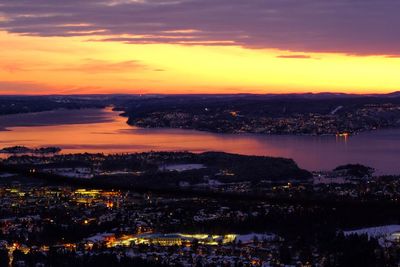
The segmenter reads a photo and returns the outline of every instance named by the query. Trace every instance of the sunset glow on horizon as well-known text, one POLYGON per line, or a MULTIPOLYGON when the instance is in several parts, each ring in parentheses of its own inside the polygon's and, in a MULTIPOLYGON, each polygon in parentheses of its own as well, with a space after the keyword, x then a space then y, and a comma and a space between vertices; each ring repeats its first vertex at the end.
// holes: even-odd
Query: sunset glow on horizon
MULTIPOLYGON (((258 28, 259 21, 241 18, 251 26, 241 29, 243 36, 231 33, 231 29, 221 22, 211 22, 219 27, 213 32, 201 26, 211 27, 206 20, 185 26, 184 20, 155 22, 166 26, 155 33, 153 28, 137 28, 137 34, 130 33, 141 23, 133 20, 131 28, 125 29, 124 22, 104 21, 104 25, 93 26, 99 18, 86 18, 81 14, 66 21, 52 9, 59 8, 61 13, 63 7, 47 6, 49 14, 40 9, 28 11, 30 1, 21 1, 21 5, 14 6, 10 0, 0 4, 0 47, 2 52, 0 56, 0 94, 80 94, 103 93, 131 93, 135 94, 158 93, 168 94, 187 93, 292 93, 308 92, 387 93, 400 90, 400 57, 391 45, 385 45, 386 39, 374 46, 369 43, 375 36, 359 35, 365 39, 365 48, 357 42, 338 40, 337 49, 327 47, 328 39, 318 44, 311 43, 302 50, 298 40, 288 38, 288 46, 275 41, 287 37, 275 36, 256 36, 260 33, 252 28, 258 28), (275 38, 269 47, 267 38, 275 38)), ((143 8, 147 1, 114 1, 108 8, 117 14, 116 6, 122 5, 128 8, 143 8)), ((86 8, 98 8, 97 1, 88 1, 86 8)), ((75 15, 70 5, 63 8, 75 15)), ((251 6, 241 12, 251 12, 255 7, 251 6)), ((285 29, 277 28, 283 36, 285 29)), ((162 8, 153 3, 151 8, 162 8)), ((197 1, 176 1, 184 3, 197 1)), ((144 14, 148 20, 153 17, 144 14)), ((40 0, 43 5, 47 2, 40 0)))

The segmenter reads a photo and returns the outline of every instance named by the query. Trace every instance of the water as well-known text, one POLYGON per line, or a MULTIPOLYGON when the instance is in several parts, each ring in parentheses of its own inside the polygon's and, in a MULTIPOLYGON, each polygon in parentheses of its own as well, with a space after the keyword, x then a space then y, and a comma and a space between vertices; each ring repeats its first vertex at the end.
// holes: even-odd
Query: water
POLYGON ((63 153, 92 152, 117 153, 121 152, 168 151, 183 150, 196 152, 209 151, 220 151, 250 155, 260 155, 293 158, 299 166, 311 170, 329 170, 341 164, 354 163, 359 163, 374 167, 382 174, 400 174, 400 130, 385 130, 365 133, 345 139, 332 136, 271 136, 247 134, 242 135, 218 134, 188 130, 170 129, 143 129, 126 125, 126 119, 109 109, 102 110, 88 109, 87 110, 69 111, 61 110, 31 114, 24 114, 0 116, 0 147, 22 145, 30 147, 51 146, 58 146, 63 148, 63 153))

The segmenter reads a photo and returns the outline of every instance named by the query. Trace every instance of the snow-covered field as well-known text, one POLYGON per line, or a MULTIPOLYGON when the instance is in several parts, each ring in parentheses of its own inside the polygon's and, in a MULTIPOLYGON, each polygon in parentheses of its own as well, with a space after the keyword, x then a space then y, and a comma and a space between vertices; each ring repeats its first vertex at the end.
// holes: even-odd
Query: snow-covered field
POLYGON ((244 244, 248 243, 252 243, 256 237, 260 242, 264 240, 271 241, 277 238, 277 235, 273 234, 265 234, 253 233, 249 233, 251 234, 239 235, 237 236, 235 241, 237 242, 241 241, 240 242, 244 244))
POLYGON ((362 235, 366 234, 369 238, 374 238, 378 239, 379 243, 383 245, 389 241, 390 242, 399 242, 400 240, 400 225, 386 225, 382 226, 365 228, 358 229, 350 231, 344 231, 344 235, 348 236, 354 234, 358 235, 362 235))
POLYGON ((166 165, 161 167, 160 169, 164 171, 174 171, 181 172, 191 170, 193 170, 205 168, 207 167, 202 164, 173 164, 169 165, 166 165))

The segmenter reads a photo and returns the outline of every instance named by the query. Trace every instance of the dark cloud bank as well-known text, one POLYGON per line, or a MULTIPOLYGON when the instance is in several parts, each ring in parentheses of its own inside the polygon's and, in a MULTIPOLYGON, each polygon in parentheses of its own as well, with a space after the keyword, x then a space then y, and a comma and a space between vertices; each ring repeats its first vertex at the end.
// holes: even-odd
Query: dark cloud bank
POLYGON ((111 1, 77 0, 60 1, 49 0, 0 0, 0 29, 15 33, 42 36, 81 36, 99 35, 104 36, 103 41, 117 41, 129 43, 174 43, 190 45, 202 44, 211 45, 239 45, 250 48, 276 48, 299 52, 337 52, 361 55, 380 55, 395 56, 400 55, 400 1, 396 0, 249 0, 118 0, 111 1), (134 38, 130 35, 142 35, 134 38))

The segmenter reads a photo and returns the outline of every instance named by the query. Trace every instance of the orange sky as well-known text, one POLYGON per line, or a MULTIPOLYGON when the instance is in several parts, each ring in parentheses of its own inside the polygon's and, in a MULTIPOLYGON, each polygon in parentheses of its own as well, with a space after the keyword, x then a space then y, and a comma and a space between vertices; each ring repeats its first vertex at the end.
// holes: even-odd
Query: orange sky
POLYGON ((105 36, 75 37, 40 37, 12 34, 2 31, 0 37, 0 94, 45 94, 98 93, 268 93, 313 92, 381 93, 400 90, 400 58, 380 56, 353 56, 335 53, 299 53, 268 49, 253 49, 236 46, 223 46, 207 45, 191 46, 172 44, 126 44, 119 42, 95 41, 105 36))

